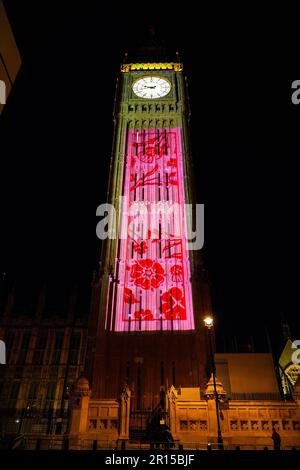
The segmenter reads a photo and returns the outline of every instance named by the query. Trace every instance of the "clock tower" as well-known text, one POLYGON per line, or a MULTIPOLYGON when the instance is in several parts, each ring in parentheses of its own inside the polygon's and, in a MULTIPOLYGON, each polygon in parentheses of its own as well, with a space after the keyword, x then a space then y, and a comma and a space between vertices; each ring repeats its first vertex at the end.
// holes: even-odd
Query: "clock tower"
POLYGON ((187 205, 195 204, 193 171, 189 133, 190 112, 188 103, 187 84, 182 62, 163 62, 147 58, 143 61, 122 63, 116 90, 114 113, 115 126, 109 183, 108 201, 115 209, 115 226, 110 235, 103 243, 99 275, 94 284, 87 361, 87 369, 94 398, 118 398, 125 383, 131 389, 131 409, 136 412, 153 409, 163 403, 162 397, 167 389, 173 385, 177 388, 192 387, 202 390, 207 381, 206 368, 206 344, 203 323, 204 316, 211 311, 209 288, 199 251, 189 250, 187 235, 187 205))

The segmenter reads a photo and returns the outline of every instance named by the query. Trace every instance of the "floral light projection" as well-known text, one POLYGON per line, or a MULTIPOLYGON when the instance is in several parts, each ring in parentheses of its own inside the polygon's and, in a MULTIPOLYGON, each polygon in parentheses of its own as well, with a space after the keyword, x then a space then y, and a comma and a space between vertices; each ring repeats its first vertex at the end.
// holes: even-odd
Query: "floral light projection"
POLYGON ((115 267, 115 283, 113 299, 110 305, 113 312, 110 328, 120 332, 132 331, 187 330, 194 329, 194 320, 191 290, 189 258, 187 248, 184 204, 185 200, 183 164, 180 127, 170 129, 129 130, 126 135, 125 156, 123 170, 123 194, 126 198, 127 206, 120 214, 120 225, 126 228, 126 237, 118 240, 118 254, 115 267), (177 211, 173 207, 180 207, 177 211))
POLYGON ((153 261, 150 259, 142 259, 134 262, 131 267, 131 274, 130 272, 131 279, 136 286, 140 286, 145 290, 157 288, 164 282, 165 274, 164 270, 160 263, 153 261))

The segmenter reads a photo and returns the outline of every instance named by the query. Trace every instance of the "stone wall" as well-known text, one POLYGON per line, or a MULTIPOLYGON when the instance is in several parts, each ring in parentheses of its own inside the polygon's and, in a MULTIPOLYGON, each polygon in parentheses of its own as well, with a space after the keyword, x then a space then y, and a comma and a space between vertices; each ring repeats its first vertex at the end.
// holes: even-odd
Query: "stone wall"
MULTIPOLYGON (((294 447, 300 448, 300 414, 299 401, 290 402, 274 401, 247 401, 221 400, 220 405, 220 418, 221 430, 225 449, 239 445, 243 448, 253 449, 274 446, 271 437, 273 427, 280 434, 282 447, 287 449, 294 447)), ((214 399, 193 401, 189 400, 182 400, 177 390, 173 387, 168 394, 169 424, 174 438, 179 440, 185 447, 199 448, 206 447, 208 442, 217 443, 217 429, 216 404, 214 399)))

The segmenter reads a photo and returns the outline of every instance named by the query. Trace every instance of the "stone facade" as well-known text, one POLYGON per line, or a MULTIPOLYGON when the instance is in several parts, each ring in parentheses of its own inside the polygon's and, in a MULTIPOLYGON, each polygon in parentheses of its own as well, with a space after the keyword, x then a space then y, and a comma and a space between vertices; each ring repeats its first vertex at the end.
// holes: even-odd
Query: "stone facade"
MULTIPOLYGON (((227 400, 222 384, 218 381, 217 393, 220 405, 220 412, 221 430, 225 449, 235 449, 238 445, 243 450, 260 450, 273 447, 272 430, 275 429, 280 434, 282 449, 287 450, 294 448, 300 449, 300 407, 299 392, 291 402, 275 401, 247 401, 227 400)), ((86 394, 77 394, 77 400, 73 406, 69 437, 71 448, 84 448, 84 444, 90 447, 92 442, 97 441, 97 448, 120 448, 120 441, 128 441, 126 445, 130 447, 129 423, 130 419, 130 389, 125 386, 118 400, 103 400, 90 398, 91 390, 86 394)), ((182 445, 184 449, 206 449, 208 444, 217 447, 217 426, 215 397, 210 379, 204 394, 205 398, 201 399, 199 390, 191 388, 177 389, 172 385, 166 394, 166 418, 165 423, 169 429, 175 442, 175 446, 182 445)), ((148 448, 152 443, 148 442, 144 444, 148 448)))
MULTIPOLYGON (((271 437, 273 427, 280 433, 283 449, 290 449, 294 447, 300 448, 300 404, 299 399, 292 402, 274 401, 239 401, 231 400, 220 404, 221 428, 225 449, 234 448, 239 445, 243 449, 253 450, 262 449, 266 446, 271 448, 273 443, 271 437)), ((185 448, 205 448, 209 443, 217 444, 217 425, 215 399, 211 394, 207 400, 190 401, 182 400, 180 394, 173 387, 168 394, 168 399, 170 414, 170 428, 173 436, 179 440, 185 448)))

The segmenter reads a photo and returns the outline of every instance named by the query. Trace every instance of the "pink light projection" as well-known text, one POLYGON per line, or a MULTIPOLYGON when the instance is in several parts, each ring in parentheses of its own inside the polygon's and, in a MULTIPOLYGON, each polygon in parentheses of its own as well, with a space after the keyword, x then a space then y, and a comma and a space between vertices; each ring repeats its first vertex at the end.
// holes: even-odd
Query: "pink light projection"
POLYGON ((171 129, 139 130, 128 130, 125 137, 125 155, 123 171, 123 188, 122 195, 126 197, 127 205, 122 208, 120 216, 120 226, 127 236, 118 239, 118 252, 115 265, 114 285, 112 289, 112 301, 107 303, 112 313, 106 327, 119 332, 137 331, 190 330, 194 329, 194 320, 190 276, 190 269, 186 235, 186 225, 184 205, 185 201, 181 131, 180 127, 171 129), (179 206, 178 211, 172 209, 179 206))

